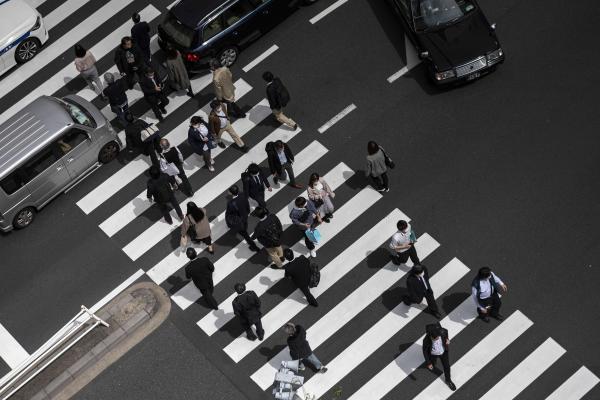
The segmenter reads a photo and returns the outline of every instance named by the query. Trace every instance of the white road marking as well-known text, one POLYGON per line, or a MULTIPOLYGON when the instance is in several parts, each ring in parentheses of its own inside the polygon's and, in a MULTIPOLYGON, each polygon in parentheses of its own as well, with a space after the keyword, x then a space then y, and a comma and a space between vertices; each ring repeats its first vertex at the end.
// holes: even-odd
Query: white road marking
POLYGON ((404 37, 405 43, 405 50, 407 65, 403 67, 398 71, 387 78, 388 83, 392 83, 399 78, 405 74, 410 70, 419 64, 421 60, 417 54, 415 49, 410 40, 407 36, 404 37))
POLYGON ((545 400, 579 400, 585 396, 600 380, 600 379, 587 368, 583 366, 577 371, 549 396, 545 400))
POLYGON ((0 325, 0 356, 4 361, 11 369, 15 368, 30 355, 8 331, 1 323, 0 325))
MULTIPOLYGON (((425 309, 425 305, 421 304, 406 306, 402 301, 395 308, 378 321, 354 342, 327 364, 329 371, 325 374, 315 374, 304 386, 306 392, 319 398, 338 382, 346 376, 365 360, 374 352, 421 313, 425 309)), ((466 274, 469 270, 461 263, 454 260, 447 264, 430 279, 431 285, 435 290, 435 294, 438 298, 466 274)))
POLYGON ((319 128, 318 131, 319 133, 323 133, 334 125, 351 112, 357 108, 354 104, 350 104, 350 105, 346 107, 339 113, 319 128))
POLYGON ((170 10, 173 6, 177 4, 180 0, 175 0, 175 1, 168 5, 166 8, 170 10))
MULTIPOLYGON (((185 309, 201 298, 201 294, 192 282, 189 283, 172 296, 172 299, 181 309, 185 309)), ((324 176, 333 191, 349 178, 354 173, 345 163, 340 163, 324 176)), ((211 237, 220 237, 227 232, 228 229, 224 221, 224 212, 216 218, 219 222, 212 221, 211 226, 211 237)), ((217 284, 232 272, 231 267, 226 264, 219 268, 215 268, 215 272, 213 276, 214 283, 217 284)), ((289 218, 288 214, 293 206, 292 202, 279 211, 276 215, 282 222, 285 217, 289 218)), ((242 241, 238 246, 242 245, 242 241)))
POLYGON ((408 67, 404 66, 398 71, 386 79, 390 84, 405 74, 409 70, 408 67))
POLYGON ((342 5, 348 1, 349 0, 339 0, 334 3, 308 21, 312 24, 314 24, 329 14, 342 5))
MULTIPOLYGON (((534 323, 517 310, 483 339, 473 347, 460 359, 452 365, 452 379, 458 389, 466 383, 478 372, 489 363, 530 327, 534 323)), ((454 392, 450 390, 441 376, 420 393, 412 400, 444 400, 450 397, 454 392)))
POLYGON ((512 370, 499 381, 485 394, 479 400, 493 400, 498 399, 509 400, 513 399, 526 388, 564 354, 567 351, 563 348, 551 338, 549 338, 531 353, 512 370))
POLYGON ((278 46, 277 45, 273 45, 259 56, 244 67, 243 66, 242 70, 247 73, 249 71, 277 50, 278 50, 278 46))
POLYGON ((49 14, 43 18, 45 26, 48 31, 50 30, 64 20, 70 15, 87 3, 91 0, 67 0, 49 14))

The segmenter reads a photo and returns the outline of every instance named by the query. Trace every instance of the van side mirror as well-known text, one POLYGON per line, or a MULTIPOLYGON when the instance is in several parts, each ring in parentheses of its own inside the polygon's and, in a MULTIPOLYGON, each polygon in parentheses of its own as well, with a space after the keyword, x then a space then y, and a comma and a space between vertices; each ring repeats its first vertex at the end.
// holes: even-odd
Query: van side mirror
POLYGON ((496 28, 496 23, 492 23, 490 26, 492 30, 495 30, 496 28))
POLYGON ((428 58, 429 57, 429 53, 428 51, 424 51, 420 53, 419 56, 422 59, 428 58))

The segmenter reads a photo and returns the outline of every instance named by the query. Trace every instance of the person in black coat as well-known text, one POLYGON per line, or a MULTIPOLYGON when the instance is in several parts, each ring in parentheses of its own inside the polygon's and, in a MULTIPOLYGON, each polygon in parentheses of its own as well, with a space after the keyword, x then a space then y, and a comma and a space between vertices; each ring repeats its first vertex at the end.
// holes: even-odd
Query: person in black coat
POLYGON ((194 194, 193 190, 183 167, 183 162, 184 160, 181 152, 177 146, 171 147, 169 141, 165 138, 160 139, 161 155, 167 163, 173 163, 177 168, 179 172, 178 176, 181 180, 181 189, 188 197, 192 197, 194 194))
POLYGON ((162 115, 167 113, 165 106, 170 102, 163 92, 163 88, 153 69, 149 67, 146 69, 144 77, 141 79, 140 84, 144 97, 151 107, 157 118, 161 123, 164 119, 162 115))
POLYGON ((160 139, 158 136, 152 137, 144 141, 141 137, 142 130, 150 127, 150 124, 141 119, 137 119, 129 111, 125 116, 128 125, 125 127, 126 145, 129 154, 133 154, 136 149, 145 155, 150 157, 152 165, 160 166, 159 165, 157 153, 159 154, 162 150, 160 146, 160 139))
POLYGON ((279 180, 285 180, 284 170, 286 172, 290 187, 291 186, 298 189, 303 189, 303 186, 296 183, 292 165, 294 162, 294 156, 288 144, 278 139, 276 142, 268 142, 265 149, 266 150, 268 162, 271 174, 272 174, 274 183, 277 184, 279 180))
POLYGON ((285 259, 289 262, 284 266, 285 272, 285 277, 290 278, 295 285, 305 296, 308 302, 312 306, 317 307, 318 303, 310 291, 309 286, 311 275, 310 260, 301 254, 298 258, 294 258, 294 253, 290 248, 284 250, 285 259))
POLYGON ((267 83, 266 93, 268 102, 273 114, 280 123, 284 124, 294 130, 296 130, 298 126, 296 122, 290 118, 283 114, 283 109, 289 100, 289 93, 279 78, 275 77, 270 71, 265 71, 262 76, 267 83))
POLYGON ((145 63, 149 65, 151 60, 150 39, 150 26, 146 21, 142 21, 140 16, 137 12, 132 14, 132 20, 134 24, 131 30, 131 36, 135 45, 139 48, 144 57, 145 63))
POLYGON ((193 116, 190 121, 190 126, 188 130, 188 142, 194 152, 199 155, 202 155, 204 162, 204 167, 208 169, 210 172, 214 172, 214 161, 211 156, 211 149, 214 145, 214 139, 209 131, 208 126, 201 116, 193 116))
POLYGON ((190 247, 186 250, 186 254, 190 261, 185 268, 185 274, 187 279, 192 279, 193 283, 199 290, 210 308, 217 310, 219 305, 213 295, 214 285, 212 275, 214 271, 214 265, 207 257, 198 258, 195 249, 190 247))
POLYGON ((440 319, 441 317, 429 280, 429 276, 427 268, 423 265, 417 264, 411 270, 407 278, 407 286, 408 294, 404 297, 403 302, 407 305, 415 303, 421 303, 424 297, 426 299, 429 311, 437 318, 440 319))
POLYGON ((244 192, 245 196, 254 199, 258 204, 260 206, 266 209, 265 192, 265 187, 268 191, 272 191, 270 184, 258 165, 252 162, 249 166, 242 179, 244 192))
POLYGON ((157 204, 167 223, 172 224, 173 223, 167 203, 170 203, 175 210, 179 218, 183 220, 184 216, 175 196, 172 186, 176 184, 174 177, 168 175, 161 172, 158 166, 154 165, 149 168, 150 180, 149 178, 147 185, 147 197, 149 201, 154 200, 157 204))
POLYGON ((128 124, 125 116, 129 108, 127 94, 126 96, 127 84, 123 78, 116 79, 112 73, 109 72, 103 75, 106 85, 103 91, 103 93, 108 99, 111 110, 115 113, 124 127, 128 124))
POLYGON ((449 355, 449 343, 450 343, 447 329, 443 328, 438 323, 429 325, 425 328, 427 332, 423 340, 422 348, 426 366, 430 371, 434 371, 434 367, 435 363, 438 358, 441 360, 444 370, 445 382, 452 391, 456 391, 456 387, 451 379, 449 355))
POLYGON ((121 41, 121 45, 115 50, 114 61, 121 75, 124 76, 128 84, 128 88, 132 89, 137 77, 138 81, 143 76, 145 64, 143 60, 143 56, 138 47, 134 45, 131 37, 124 37, 121 41))
POLYGON ((231 197, 227 204, 225 215, 225 221, 229 229, 235 233, 239 233, 246 241, 252 251, 259 252, 260 250, 248 233, 247 231, 248 223, 248 216, 250 212, 250 208, 248 200, 245 196, 239 196, 239 189, 237 185, 233 185, 228 190, 231 197))
POLYGON ((315 355, 306 339, 306 330, 300 325, 289 322, 285 325, 284 330, 288 335, 287 342, 291 358, 294 360, 299 360, 299 370, 301 371, 305 370, 304 361, 309 361, 320 373, 324 373, 328 370, 315 355))
POLYGON ((273 214, 269 214, 265 209, 259 206, 255 210, 255 216, 260 219, 255 228, 252 238, 257 239, 269 255, 273 263, 271 268, 276 269, 281 268, 284 258, 284 252, 281 244, 282 226, 281 222, 277 216, 273 214))
POLYGON ((234 288, 238 295, 233 301, 232 304, 234 313, 240 320, 246 332, 247 338, 250 340, 256 340, 257 337, 262 341, 264 337, 264 330, 262 326, 261 319, 262 314, 260 308, 261 304, 260 300, 254 291, 246 291, 245 285, 241 283, 236 283, 234 288), (255 325, 256 331, 256 336, 252 330, 252 325, 255 325))

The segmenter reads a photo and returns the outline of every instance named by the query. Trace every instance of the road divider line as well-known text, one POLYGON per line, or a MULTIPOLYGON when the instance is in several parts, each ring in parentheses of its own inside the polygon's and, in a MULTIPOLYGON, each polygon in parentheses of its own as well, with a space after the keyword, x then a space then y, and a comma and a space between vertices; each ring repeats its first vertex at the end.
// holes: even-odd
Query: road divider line
POLYGON ((309 20, 310 24, 314 24, 319 21, 326 16, 342 5, 348 1, 349 0, 339 0, 334 3, 325 9, 309 20))
POLYGON ((351 112, 357 108, 355 104, 352 103, 346 107, 339 113, 323 125, 318 129, 318 132, 322 134, 347 115, 351 112))
POLYGON ((277 45, 273 45, 268 49, 248 64, 244 67, 243 66, 242 70, 247 73, 249 71, 277 50, 279 49, 277 45))

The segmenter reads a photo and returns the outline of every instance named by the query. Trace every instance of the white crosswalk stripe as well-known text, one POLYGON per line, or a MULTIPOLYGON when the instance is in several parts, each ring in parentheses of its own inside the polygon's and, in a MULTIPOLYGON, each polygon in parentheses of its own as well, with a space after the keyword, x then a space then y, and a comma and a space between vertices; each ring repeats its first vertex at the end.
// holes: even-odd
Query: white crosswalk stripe
POLYGON ((91 0, 67 0, 49 14, 44 17, 44 23, 47 30, 50 30, 57 25, 63 20, 87 3, 91 0))
POLYGON ((577 371, 549 396, 545 400, 578 400, 582 398, 594 387, 600 382, 600 378, 593 374, 590 370, 585 367, 582 367, 577 371))
MULTIPOLYGON (((185 309, 190 306, 201 297, 201 294, 191 281, 171 297, 172 299, 180 308, 185 309)), ((334 191, 339 186, 352 176, 353 172, 345 164, 341 163, 323 177, 334 191)), ((231 264, 222 261, 223 257, 215 262, 215 272, 213 276, 215 283, 219 282, 231 273, 234 269, 231 264)), ((283 226, 286 216, 289 220, 289 211, 293 206, 293 202, 286 206, 275 215, 279 218, 283 226)), ((224 212, 219 218, 220 223, 222 228, 218 234, 224 233, 227 229, 224 222, 224 212)), ((213 333, 217 331, 207 326, 204 331, 213 333)), ((237 247, 244 246, 244 242, 241 242, 237 247)), ((212 230, 213 236, 216 232, 212 230)), ((245 250, 245 247, 240 248, 245 250)))

